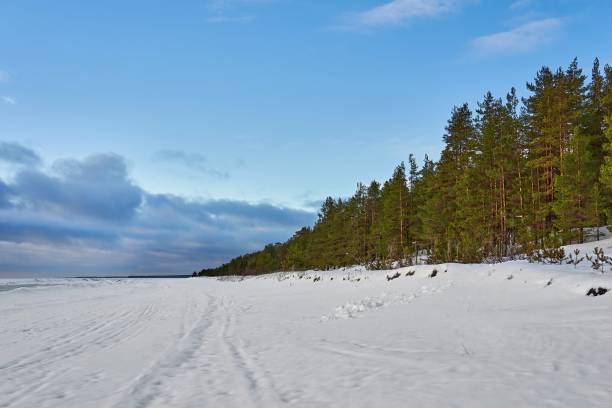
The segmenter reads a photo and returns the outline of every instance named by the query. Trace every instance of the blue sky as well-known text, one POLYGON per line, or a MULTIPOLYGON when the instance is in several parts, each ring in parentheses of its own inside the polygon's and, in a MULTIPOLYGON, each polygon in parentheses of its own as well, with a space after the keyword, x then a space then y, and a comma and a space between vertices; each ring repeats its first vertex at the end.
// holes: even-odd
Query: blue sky
POLYGON ((603 63, 612 63, 612 3, 607 1, 547 0, 496 1, 490 0, 282 0, 108 1, 101 2, 4 0, 0 5, 0 266, 1 275, 182 272, 216 264, 271 241, 285 240, 298 227, 315 219, 315 204, 327 195, 348 196, 357 182, 388 178, 395 165, 413 153, 421 159, 426 152, 435 159, 439 155, 444 125, 453 105, 467 102, 473 105, 488 89, 501 96, 513 85, 525 96, 525 84, 541 65, 564 66, 577 56, 586 72, 597 55, 603 63))

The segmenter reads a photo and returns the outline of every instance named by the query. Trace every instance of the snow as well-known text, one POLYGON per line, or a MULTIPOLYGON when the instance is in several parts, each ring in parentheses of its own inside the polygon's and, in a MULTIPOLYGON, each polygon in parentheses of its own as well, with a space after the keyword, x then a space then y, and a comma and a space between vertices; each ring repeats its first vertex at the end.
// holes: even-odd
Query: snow
MULTIPOLYGON (((402 276, 389 282, 386 277, 397 271, 368 271, 358 267, 325 272, 283 273, 248 279, 128 279, 0 280, 0 407, 261 407, 284 406, 307 407, 337 406, 496 407, 536 406, 541 407, 609 407, 612 396, 612 293, 596 297, 584 296, 590 287, 612 287, 612 273, 592 272, 586 259, 576 269, 571 265, 541 265, 518 261, 487 265, 427 265, 398 269, 402 276), (434 268, 439 272, 435 278, 428 278, 434 268)), ((581 248, 603 247, 607 255, 612 253, 612 237, 598 243, 584 244, 581 248)))

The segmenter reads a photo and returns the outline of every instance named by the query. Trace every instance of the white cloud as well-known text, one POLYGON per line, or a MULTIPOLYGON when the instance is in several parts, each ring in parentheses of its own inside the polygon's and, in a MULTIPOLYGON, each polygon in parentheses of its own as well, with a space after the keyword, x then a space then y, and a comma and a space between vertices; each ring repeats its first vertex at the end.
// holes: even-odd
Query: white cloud
POLYGON ((0 96, 0 101, 5 104, 11 105, 15 105, 17 103, 16 99, 10 96, 0 96))
POLYGON ((227 15, 216 15, 206 18, 206 22, 211 24, 234 23, 245 23, 253 21, 256 17, 252 15, 226 16, 227 15))
POLYGON ((276 0, 208 0, 207 4, 212 14, 206 18, 206 22, 212 24, 235 23, 247 23, 253 21, 256 17, 255 15, 242 13, 241 10, 253 6, 261 5, 273 2, 276 0))
POLYGON ((530 5, 533 1, 531 0, 516 0, 510 5, 510 9, 513 10, 514 10, 526 7, 530 5))
POLYGON ((472 41, 472 46, 479 54, 512 54, 532 51, 554 40, 562 25, 562 20, 557 18, 547 18, 528 22, 511 30, 496 33, 476 38, 472 41))
POLYGON ((241 5, 253 5, 270 3, 276 0, 208 0, 207 2, 209 7, 213 9, 218 9, 216 10, 224 9, 241 5))
POLYGON ((462 2, 458 0, 391 0, 384 4, 362 12, 347 16, 347 27, 357 28, 396 25, 401 24, 411 19, 421 17, 432 17, 450 12, 457 8, 462 2))

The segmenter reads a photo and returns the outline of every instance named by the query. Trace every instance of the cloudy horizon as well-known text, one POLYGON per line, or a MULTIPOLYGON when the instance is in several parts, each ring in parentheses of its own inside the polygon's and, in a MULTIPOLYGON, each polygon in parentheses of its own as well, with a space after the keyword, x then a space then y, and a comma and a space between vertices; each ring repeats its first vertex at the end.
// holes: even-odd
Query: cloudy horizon
POLYGON ((311 210, 287 208, 271 204, 221 199, 191 200, 169 194, 152 194, 139 187, 130 177, 125 158, 115 154, 93 154, 81 159, 60 159, 46 166, 37 152, 16 143, 0 142, 0 162, 12 170, 13 175, 8 182, 0 180, 0 276, 52 274, 74 275, 107 274, 188 273, 206 266, 214 266, 242 253, 254 251, 269 243, 281 241, 301 226, 312 224, 316 214, 311 210))

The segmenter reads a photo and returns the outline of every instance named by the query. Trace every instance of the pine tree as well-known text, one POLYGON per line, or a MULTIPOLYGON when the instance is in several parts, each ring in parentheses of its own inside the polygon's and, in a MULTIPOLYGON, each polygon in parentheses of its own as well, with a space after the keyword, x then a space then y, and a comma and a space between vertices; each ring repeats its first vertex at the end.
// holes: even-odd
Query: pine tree
MULTIPOLYGON (((600 164, 603 159, 603 150, 602 146, 605 141, 604 132, 605 126, 604 122, 605 118, 605 106, 604 101, 606 84, 605 79, 601 74, 599 60, 595 59, 592 70, 591 81, 587 88, 587 94, 585 111, 584 116, 584 129, 591 135, 590 148, 595 162, 600 164)), ((599 173, 599 168, 596 172, 599 173)))
POLYGON ((513 255, 521 251, 528 237, 529 232, 526 220, 529 215, 527 204, 529 199, 527 156, 527 142, 521 121, 517 109, 519 102, 515 88, 512 88, 506 97, 503 113, 502 126, 502 174, 506 174, 501 181, 501 187, 503 198, 502 208, 503 214, 503 225, 502 229, 503 241, 503 256, 513 255))
POLYGON ((532 186, 531 190, 534 227, 538 241, 542 242, 551 231, 554 215, 552 207, 555 199, 554 180, 561 173, 562 165, 566 155, 573 131, 579 123, 584 105, 584 84, 585 78, 575 59, 565 72, 560 68, 554 73, 547 67, 543 67, 537 74, 533 83, 528 83, 527 88, 533 94, 528 98, 523 100, 525 107, 525 122, 527 126, 527 134, 529 142, 529 165, 531 170, 532 186))
POLYGON ((397 166, 391 179, 387 181, 383 187, 382 194, 382 215, 383 219, 382 226, 381 235, 386 251, 384 258, 390 260, 399 260, 404 258, 406 241, 407 227, 406 211, 408 199, 408 191, 406 179, 405 166, 403 162, 397 166))
POLYGON ((612 66, 606 65, 604 69, 605 76, 602 99, 603 110, 606 117, 604 123, 604 142, 602 148, 602 163, 600 169, 600 181, 603 186, 602 191, 602 195, 607 208, 607 224, 612 226, 612 66))
POLYGON ((372 181, 367 190, 367 214, 369 222, 369 228, 367 240, 368 242, 367 254, 368 262, 380 261, 384 257, 382 247, 380 214, 381 212, 381 191, 380 184, 376 181, 372 181))
POLYGON ((418 174, 417 182, 415 183, 413 191, 414 201, 414 220, 411 226, 411 234, 414 238, 414 245, 415 257, 421 251, 431 252, 434 246, 435 239, 427 229, 429 224, 433 223, 434 214, 428 214, 433 197, 435 176, 435 163, 429 159, 428 155, 425 155, 422 167, 418 174))
POLYGON ((410 262, 416 262, 418 253, 417 244, 416 240, 420 225, 420 221, 418 215, 418 209, 420 204, 418 192, 417 188, 420 181, 419 169, 413 154, 409 154, 409 168, 408 185, 409 189, 408 194, 408 201, 406 213, 407 224, 407 240, 405 245, 407 253, 410 257, 410 262))
POLYGON ((433 236, 431 259, 438 261, 460 260, 462 256, 461 246, 462 230, 465 226, 465 217, 463 213, 466 209, 459 203, 459 198, 468 198, 470 194, 469 187, 465 181, 465 173, 473 161, 476 142, 474 124, 471 111, 466 103, 459 107, 455 107, 448 122, 444 139, 446 145, 442 153, 441 158, 435 169, 435 175, 429 182, 430 198, 422 210, 422 218, 424 234, 433 236))
POLYGON ((612 224, 612 115, 607 117, 606 122, 607 127, 605 131, 605 134, 607 141, 604 145, 604 156, 601 167, 600 174, 600 179, 601 183, 604 187, 605 191, 604 193, 607 198, 607 220, 608 224, 612 224))
POLYGON ((554 222, 566 243, 583 243, 585 238, 584 229, 598 223, 593 205, 596 201, 596 189, 597 176, 592 165, 593 160, 590 148, 590 137, 585 134, 577 127, 570 142, 570 147, 562 164, 561 174, 555 179, 555 186, 557 194, 553 207, 556 217, 554 222))
POLYGON ((418 180, 419 179, 418 168, 416 161, 413 154, 409 154, 409 175, 408 179, 409 183, 409 188, 412 192, 413 191, 418 180))

